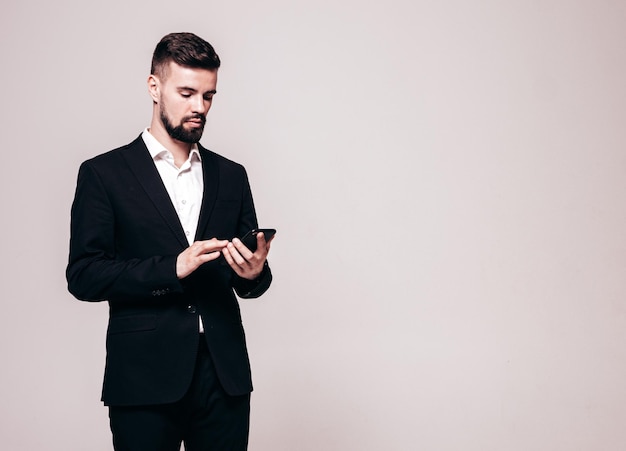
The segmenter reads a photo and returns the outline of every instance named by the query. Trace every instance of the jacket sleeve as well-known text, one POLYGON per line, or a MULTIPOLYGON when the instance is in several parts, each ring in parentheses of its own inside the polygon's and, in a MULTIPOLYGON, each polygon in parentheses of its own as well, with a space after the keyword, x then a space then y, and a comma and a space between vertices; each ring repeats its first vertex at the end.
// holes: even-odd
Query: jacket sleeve
POLYGON ((116 213, 106 189, 98 173, 88 161, 80 166, 74 201, 71 210, 71 228, 69 261, 66 271, 66 276, 69 290, 77 299, 89 301, 118 300, 138 301, 183 291, 182 286, 176 276, 176 255, 153 256, 148 258, 121 259, 117 256, 115 243, 116 213))
MULTIPOLYGON (((266 260, 262 273, 255 280, 249 280, 239 277, 233 271, 233 287, 235 291, 240 298, 256 298, 261 296, 270 286, 273 279, 270 267, 266 260)), ((238 237, 241 238, 250 230, 258 228, 258 224, 253 199, 249 182, 246 171, 242 167, 244 180, 243 187, 243 194, 242 210, 238 228, 238 237)))
POLYGON ((269 265, 266 260, 262 273, 255 280, 248 280, 237 276, 233 285, 238 296, 242 298, 256 298, 261 296, 269 287, 272 281, 272 274, 269 265))

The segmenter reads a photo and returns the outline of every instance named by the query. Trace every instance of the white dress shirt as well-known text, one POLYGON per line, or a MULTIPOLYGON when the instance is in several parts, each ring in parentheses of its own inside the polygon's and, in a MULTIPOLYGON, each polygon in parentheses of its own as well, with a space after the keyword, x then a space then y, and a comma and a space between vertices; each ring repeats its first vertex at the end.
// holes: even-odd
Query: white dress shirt
MULTIPOLYGON (((172 153, 161 144, 146 128, 142 134, 142 138, 151 156, 174 206, 190 246, 194 241, 198 223, 203 194, 203 175, 201 157, 196 144, 192 146, 188 159, 184 162, 180 168, 175 165, 172 153)), ((200 332, 205 331, 200 317, 200 332)))
POLYGON ((192 147, 189 157, 180 168, 176 167, 172 153, 161 144, 157 140, 146 128, 142 136, 176 211, 190 246, 194 241, 201 207, 203 188, 203 177, 201 157, 196 144, 192 147))

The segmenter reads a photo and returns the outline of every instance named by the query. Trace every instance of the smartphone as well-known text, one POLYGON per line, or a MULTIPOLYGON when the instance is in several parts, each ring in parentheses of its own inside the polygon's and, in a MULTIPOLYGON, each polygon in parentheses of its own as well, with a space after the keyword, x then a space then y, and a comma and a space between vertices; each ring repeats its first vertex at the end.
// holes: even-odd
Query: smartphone
POLYGON ((242 242, 250 251, 255 252, 257 248, 257 235, 259 232, 263 232, 265 240, 268 241, 275 235, 277 229, 265 228, 259 229, 253 229, 244 235, 241 239, 242 242))

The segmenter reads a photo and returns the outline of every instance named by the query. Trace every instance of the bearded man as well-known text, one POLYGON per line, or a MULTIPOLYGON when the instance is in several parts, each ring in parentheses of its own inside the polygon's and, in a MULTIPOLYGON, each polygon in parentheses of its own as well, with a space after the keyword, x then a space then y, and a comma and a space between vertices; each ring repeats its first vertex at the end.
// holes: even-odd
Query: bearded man
POLYGON ((191 33, 176 33, 165 36, 155 48, 147 84, 154 108, 150 125, 131 143, 88 160, 81 165, 71 215, 70 255, 66 273, 69 291, 80 300, 109 302, 109 319, 106 343, 107 351, 102 400, 108 409, 115 450, 179 450, 182 442, 187 450, 247 450, 251 384, 250 366, 236 293, 241 298, 256 298, 267 290, 273 278, 267 260, 271 240, 259 232, 254 253, 237 238, 258 226, 248 178, 244 167, 204 148, 199 143, 215 94, 220 60, 210 43, 191 33))

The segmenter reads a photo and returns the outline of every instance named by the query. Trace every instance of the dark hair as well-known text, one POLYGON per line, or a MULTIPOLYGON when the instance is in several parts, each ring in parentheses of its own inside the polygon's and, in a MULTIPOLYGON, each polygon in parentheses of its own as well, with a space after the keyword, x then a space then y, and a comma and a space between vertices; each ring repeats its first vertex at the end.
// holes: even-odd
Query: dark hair
POLYGON ((157 45, 153 54, 151 69, 151 74, 159 76, 161 78, 165 78, 167 65, 172 61, 179 65, 194 68, 198 68, 212 70, 217 70, 220 66, 221 62, 213 47, 206 41, 192 33, 172 33, 163 37, 157 45))

